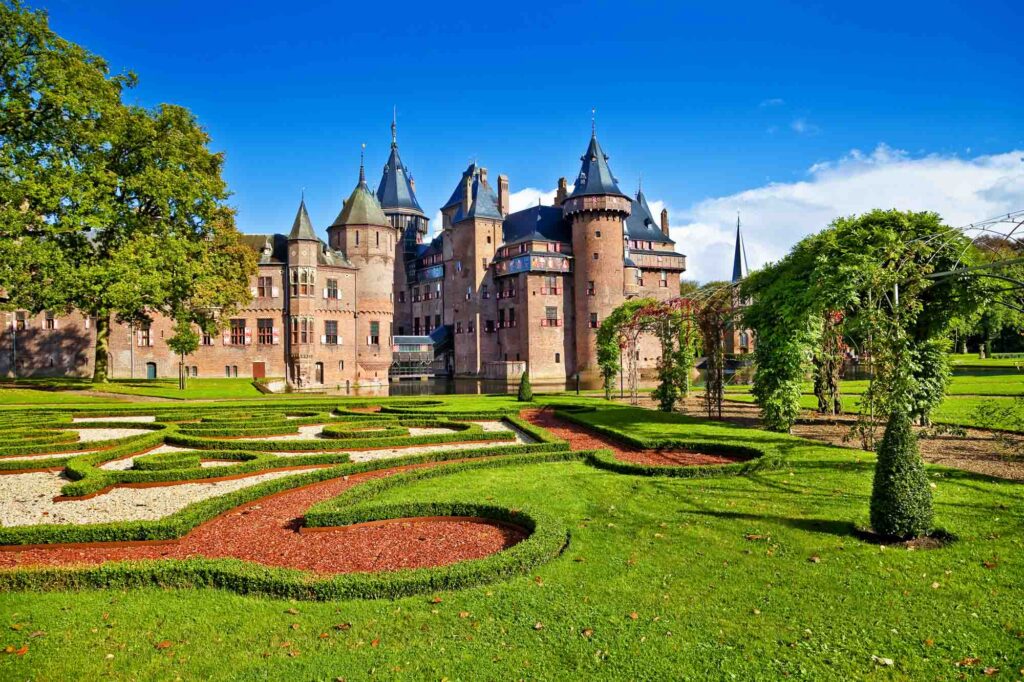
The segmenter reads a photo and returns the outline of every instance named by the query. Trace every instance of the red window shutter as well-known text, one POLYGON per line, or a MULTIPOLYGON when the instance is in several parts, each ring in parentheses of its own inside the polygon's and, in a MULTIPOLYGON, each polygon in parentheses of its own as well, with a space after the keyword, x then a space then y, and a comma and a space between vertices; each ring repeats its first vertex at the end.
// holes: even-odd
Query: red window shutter
POLYGON ((231 345, 231 335, 230 330, 226 329, 222 335, 222 339, 223 345, 228 346, 226 345, 231 345))
POLYGON ((244 327, 244 342, 247 346, 252 344, 252 329, 248 327, 244 327))
POLYGON ((279 344, 279 329, 276 327, 272 327, 272 343, 275 345, 279 344))

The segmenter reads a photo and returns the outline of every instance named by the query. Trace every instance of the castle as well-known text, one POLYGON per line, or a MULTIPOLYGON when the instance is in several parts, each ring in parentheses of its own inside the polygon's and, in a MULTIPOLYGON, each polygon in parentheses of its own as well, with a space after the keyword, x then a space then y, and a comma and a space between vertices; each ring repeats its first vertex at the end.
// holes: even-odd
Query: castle
MULTIPOLYGON (((629 297, 677 297, 687 258, 675 250, 665 209, 656 221, 641 190, 631 197, 622 192, 593 131, 573 184, 559 178, 554 203, 510 212, 509 178, 500 174, 493 184, 486 168, 470 163, 441 210, 442 226, 429 242, 429 220, 416 199, 414 179, 400 158, 394 121, 390 154, 375 192, 368 186, 362 162, 358 182, 327 231, 327 243, 317 237, 303 199, 288 234, 243 235, 242 240, 258 253, 258 270, 251 283, 252 301, 228 321, 219 335, 204 335, 198 351, 184 360, 189 377, 283 377, 294 387, 381 384, 393 379, 441 374, 475 378, 516 379, 526 370, 534 380, 565 381, 575 376, 596 377, 596 332, 602 320, 629 297)), ((75 312, 65 316, 11 312, 0 341, 0 374, 7 376, 91 375, 95 339, 92 321, 75 312)), ((162 341, 173 333, 171 320, 157 316, 145 326, 111 325, 109 370, 112 378, 176 377, 180 360, 162 341)), ((656 340, 647 338, 637 351, 640 368, 654 368, 660 353, 656 340)), ((737 232, 737 254, 743 249, 737 232)))

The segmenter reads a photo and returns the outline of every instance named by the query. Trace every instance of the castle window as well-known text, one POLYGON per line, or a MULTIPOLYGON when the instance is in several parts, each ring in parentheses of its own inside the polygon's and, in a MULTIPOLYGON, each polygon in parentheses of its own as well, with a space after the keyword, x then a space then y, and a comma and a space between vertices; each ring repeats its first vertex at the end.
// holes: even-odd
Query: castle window
POLYGON ((595 312, 590 313, 589 327, 596 330, 599 326, 598 321, 598 314, 595 312))
POLYGON ((231 376, 231 367, 229 366, 225 366, 225 377, 230 378, 231 376))
POLYGON ((313 279, 311 274, 308 270, 304 269, 300 271, 300 295, 305 296, 312 295, 312 291, 313 279))
POLYGON ((45 314, 44 324, 44 328, 48 330, 52 330, 56 328, 56 325, 54 315, 51 311, 46 311, 45 314))
POLYGON ((232 377, 237 378, 238 376, 238 367, 233 365, 231 369, 232 369, 232 377))
POLYGON ((360 233, 357 231, 355 231, 355 244, 358 246, 360 243, 360 233))
POLYGON ((456 333, 459 334, 463 333, 463 325, 462 321, 456 321, 456 333))
POLYGON ((600 230, 596 230, 595 233, 595 238, 601 238, 601 232, 600 230))
POLYGON ((302 318, 300 321, 300 340, 302 344, 310 343, 313 335, 313 320, 308 318, 302 318))
POLYGON ((257 320, 257 343, 263 345, 269 345, 273 343, 273 319, 267 318, 262 318, 257 320))
POLYGON ((344 371, 344 360, 340 360, 339 363, 339 369, 340 371, 344 371))
POLYGON ((203 331, 201 335, 201 345, 206 346, 213 346, 213 340, 212 336, 209 332, 203 331))
POLYGON ((508 327, 516 327, 515 313, 515 309, 511 307, 508 311, 508 327))
POLYGON ((258 277, 258 282, 257 291, 258 297, 268 297, 272 296, 272 278, 268 276, 258 277))
POLYGON ((338 345, 338 323, 334 320, 329 320, 324 322, 324 331, 325 329, 324 340, 327 345, 338 345))
POLYGON ((489 234, 486 238, 486 242, 487 244, 491 244, 492 243, 492 239, 490 235, 489 234))
POLYGON ((370 321, 369 330, 368 345, 379 345, 380 341, 380 323, 377 321, 370 321))
POLYGON ((499 328, 505 328, 505 309, 499 307, 498 314, 498 324, 499 328))
POLYGON ((558 318, 558 309, 554 306, 545 306, 545 316, 541 321, 541 326, 555 327, 560 326, 560 321, 558 318))
POLYGON ((405 292, 406 291, 403 290, 399 291, 399 302, 404 304, 405 300, 405 292))
POLYGON ((23 311, 16 311, 15 330, 25 330, 27 325, 26 313, 23 311))
POLYGON ((556 352, 554 355, 554 360, 555 364, 560 364, 561 359, 560 357, 560 353, 556 352))
POLYGON ((246 319, 231 319, 230 324, 230 341, 232 345, 244 345, 245 343, 246 319))
POLYGON ((659 287, 668 287, 668 276, 666 271, 662 270, 660 273, 659 287))
POLYGON ((196 366, 192 366, 191 369, 191 376, 194 377, 198 377, 198 367, 196 366))
POLYGON ((470 333, 474 333, 475 331, 475 321, 472 319, 470 319, 467 324, 467 332, 470 333))
POLYGON ((375 234, 376 246, 379 247, 380 245, 380 234, 378 230, 375 234))
POLYGON ((596 293, 595 281, 591 280, 592 281, 588 281, 587 290, 587 296, 594 296, 596 293))
POLYGON ((326 279, 326 297, 329 299, 339 299, 338 283, 338 279, 326 279))
POLYGON ((138 335, 139 336, 138 345, 141 346, 152 346, 151 324, 147 323, 140 327, 138 335))
POLYGON ((490 333, 494 332, 494 321, 489 319, 485 321, 485 332, 490 333))
POLYGON ((599 258, 599 253, 595 252, 593 254, 593 260, 598 260, 599 258))
POLYGON ((291 296, 299 296, 299 273, 297 269, 293 269, 291 272, 291 296))

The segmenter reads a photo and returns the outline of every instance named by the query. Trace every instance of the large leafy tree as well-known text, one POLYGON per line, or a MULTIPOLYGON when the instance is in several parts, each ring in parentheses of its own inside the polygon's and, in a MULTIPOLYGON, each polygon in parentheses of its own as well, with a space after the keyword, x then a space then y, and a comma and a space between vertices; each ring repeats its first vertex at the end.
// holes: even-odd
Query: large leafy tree
POLYGON ((106 381, 111 322, 143 322, 155 312, 169 314, 177 323, 171 347, 180 352, 194 350, 194 323, 209 330, 230 309, 248 300, 248 280, 255 269, 254 257, 241 247, 226 200, 229 193, 221 176, 223 157, 209 150, 209 136, 186 109, 168 104, 151 109, 123 104, 121 92, 136 83, 133 75, 111 75, 105 61, 53 33, 42 12, 28 10, 16 0, 5 0, 0 7, 0 229, 0 282, 12 305, 34 311, 77 309, 96 319, 95 381, 106 381))

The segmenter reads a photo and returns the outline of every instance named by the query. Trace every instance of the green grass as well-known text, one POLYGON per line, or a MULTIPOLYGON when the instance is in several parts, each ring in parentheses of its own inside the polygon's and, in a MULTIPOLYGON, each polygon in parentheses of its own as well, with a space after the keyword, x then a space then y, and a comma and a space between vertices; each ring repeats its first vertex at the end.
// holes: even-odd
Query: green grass
MULTIPOLYGON (((642 437, 713 439, 773 446, 788 458, 783 468, 737 477, 693 480, 628 476, 597 469, 577 461, 463 471, 385 489, 372 502, 460 501, 539 510, 560 519, 572 532, 566 552, 527 576, 472 589, 387 601, 291 602, 211 590, 123 590, 0 594, 1 646, 30 647, 26 655, 0 655, 0 678, 269 679, 519 679, 776 679, 787 676, 809 679, 953 679, 994 666, 1005 679, 1016 679, 1024 662, 1024 514, 1019 485, 932 466, 937 524, 961 538, 945 549, 925 551, 883 549, 856 538, 853 524, 866 522, 874 456, 779 435, 613 405, 584 418, 642 437), (893 667, 879 666, 871 656, 894 659, 893 667), (960 669, 957 661, 980 658, 978 665, 960 669)), ((473 396, 443 399, 469 410, 504 401, 473 396)))
POLYGON ((951 354, 950 357, 954 366, 971 367, 980 367, 984 368, 995 367, 1019 367, 1024 368, 1024 358, 999 358, 995 359, 991 358, 980 359, 977 353, 970 353, 966 354, 951 354))

